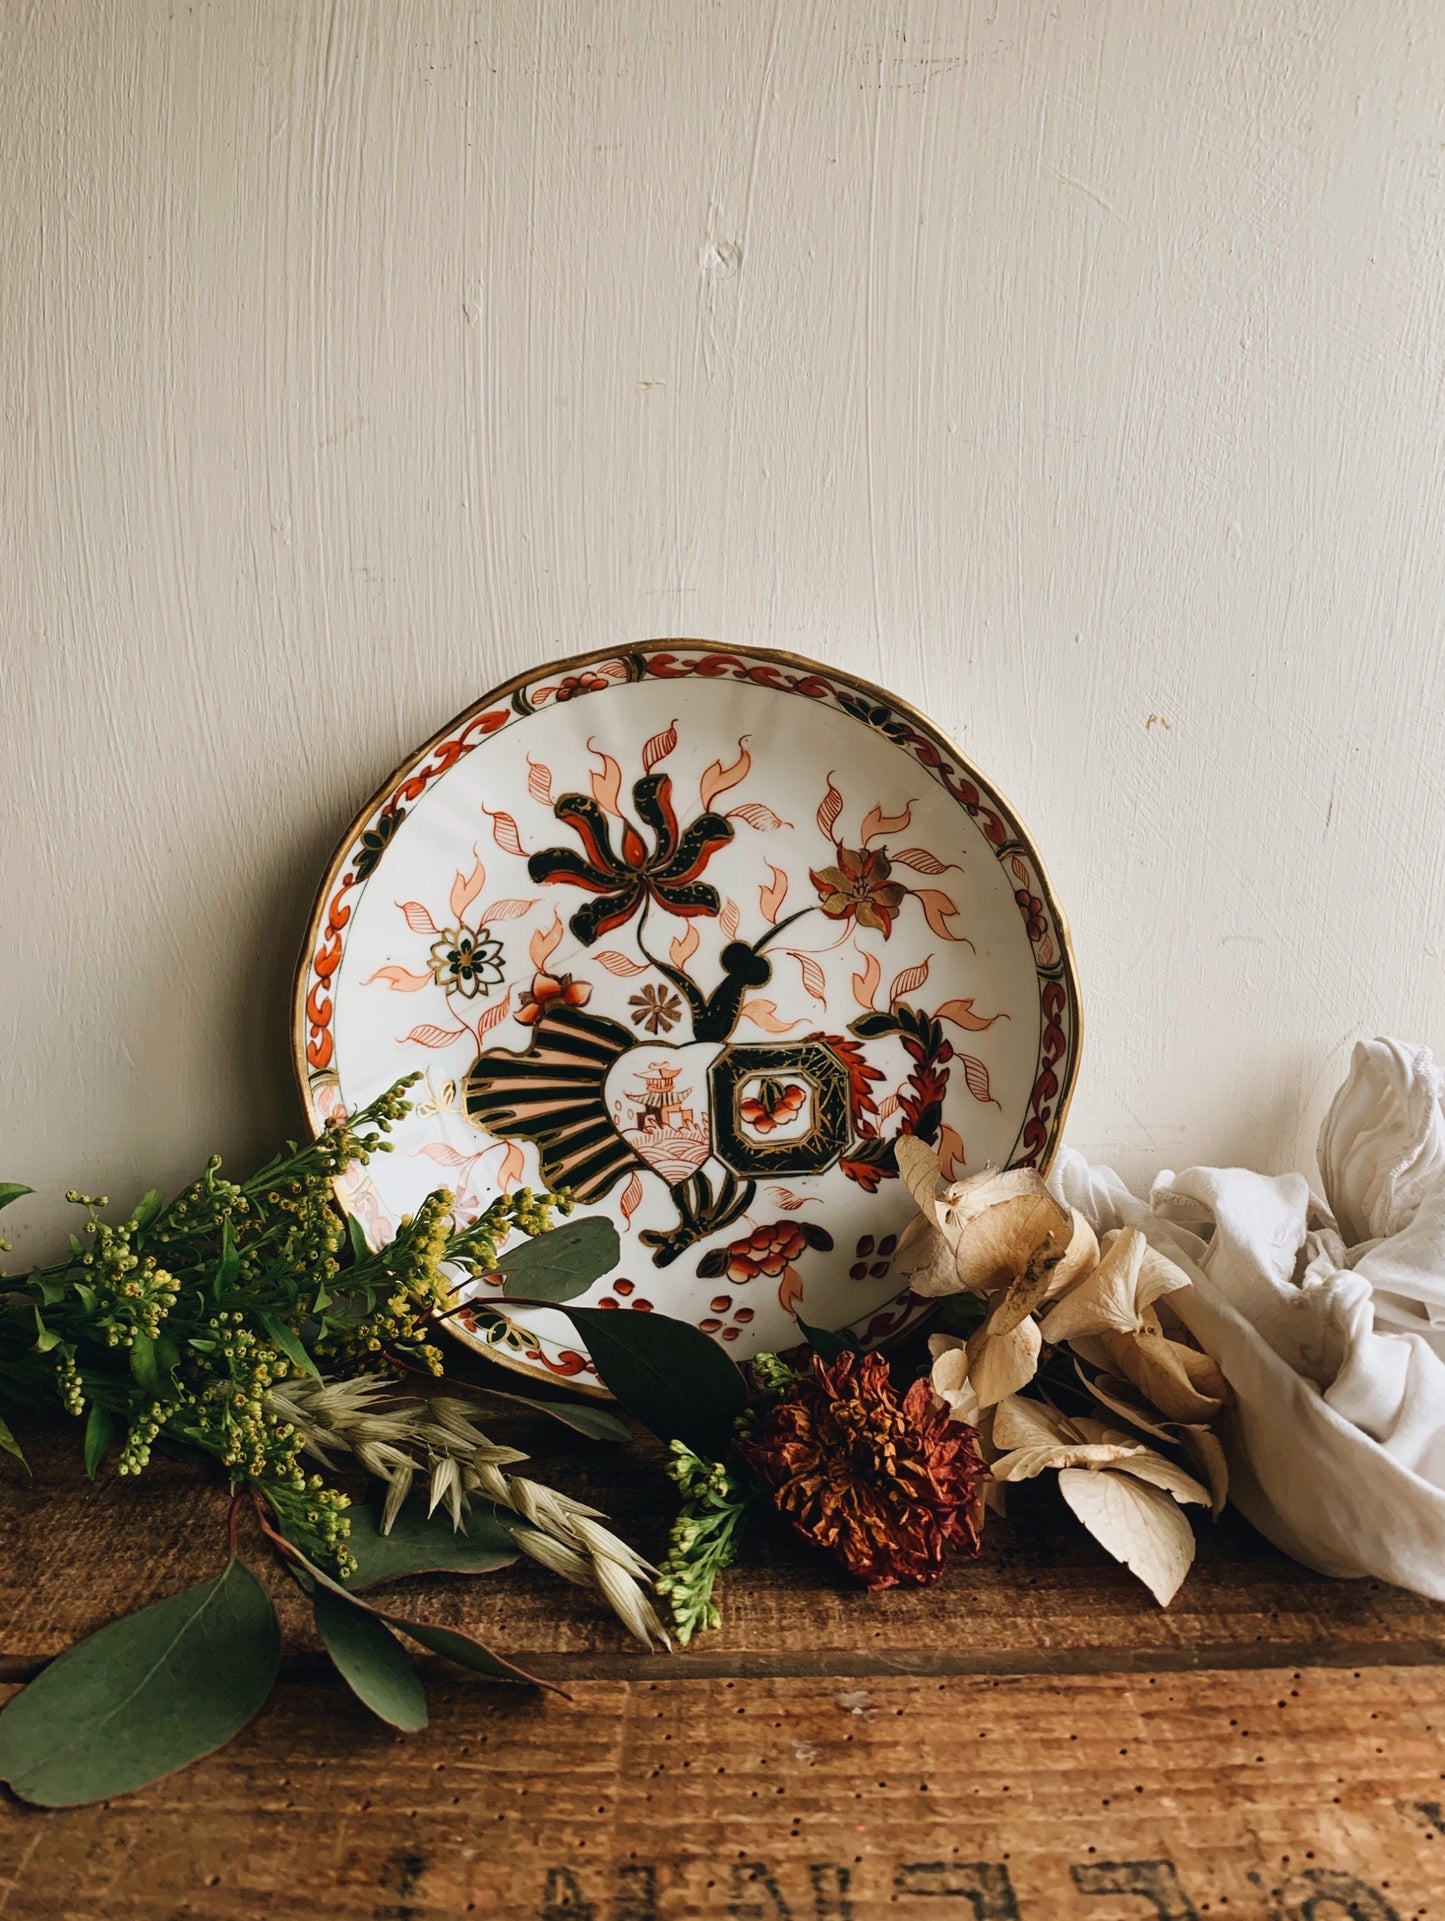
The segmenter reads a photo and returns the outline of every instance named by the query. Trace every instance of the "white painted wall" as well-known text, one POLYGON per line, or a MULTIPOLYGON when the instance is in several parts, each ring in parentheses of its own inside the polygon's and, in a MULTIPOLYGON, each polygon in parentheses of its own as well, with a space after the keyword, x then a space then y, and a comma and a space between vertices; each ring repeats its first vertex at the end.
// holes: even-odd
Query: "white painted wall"
POLYGON ((244 1158, 295 1122, 286 1025, 288 982, 315 880, 352 810, 400 756, 492 683, 534 659, 660 633, 774 643, 875 675, 930 711, 1021 807, 1073 917, 1090 1026, 1071 1138, 1134 1173, 1202 1158, 1296 1165, 1356 1036, 1382 1029, 1445 1046, 1444 611, 1445 11, 1435 0, 722 0, 334 0, 10 0, 0 8, 0 471, 5 1092, 0 1172, 51 1188, 173 1182, 213 1145, 244 1158))

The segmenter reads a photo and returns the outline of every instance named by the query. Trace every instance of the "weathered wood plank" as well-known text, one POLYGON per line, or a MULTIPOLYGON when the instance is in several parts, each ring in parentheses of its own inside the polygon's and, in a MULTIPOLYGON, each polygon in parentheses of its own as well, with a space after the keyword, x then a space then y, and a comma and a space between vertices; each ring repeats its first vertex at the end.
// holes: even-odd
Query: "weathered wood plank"
POLYGON ((467 1915, 637 1921, 733 1916, 762 1921, 895 1921, 908 1915, 1106 1921, 1240 1914, 1258 1921, 1377 1921, 1445 1913, 1445 1816, 1441 1812, 1445 1675, 1435 1671, 1273 1672, 1041 1679, 581 1683, 569 1702, 456 1683, 433 1691, 433 1725, 421 1737, 392 1737, 335 1686, 286 1686, 236 1744, 180 1776, 103 1808, 49 1813, 0 1804, 0 1909, 10 1921, 105 1915, 111 1921, 326 1916, 328 1921, 414 1921, 467 1915))
MULTIPOLYGON (((841 1674, 898 1664, 1027 1671, 1044 1667, 1230 1665, 1252 1662, 1418 1660, 1445 1657, 1445 1609, 1381 1584, 1336 1582, 1312 1574, 1273 1551, 1236 1517, 1203 1526, 1197 1567, 1171 1609, 1159 1610, 1137 1582, 1091 1542, 1048 1488, 1012 1489, 1008 1522, 992 1524, 982 1560, 955 1565, 939 1589, 867 1596, 776 1524, 761 1523, 750 1535, 743 1564, 727 1579, 725 1627, 687 1659, 707 1672, 794 1653, 841 1674)), ((25 1435, 35 1477, 0 1468, 0 1660, 15 1679, 106 1620, 214 1572, 222 1547, 226 1491, 191 1462, 160 1463, 139 1481, 88 1484, 78 1472, 76 1434, 47 1428, 25 1435)), ((592 1672, 633 1672, 630 1645, 600 1603, 537 1571, 521 1568, 469 1582, 436 1580, 391 1590, 398 1602, 485 1634, 514 1651, 556 1656, 561 1671, 577 1673, 585 1655, 608 1663, 592 1672)), ((550 1424, 498 1422, 495 1429, 535 1451, 537 1475, 594 1499, 644 1551, 660 1554, 671 1512, 671 1489, 647 1458, 563 1437, 550 1424)), ((290 1645, 310 1647, 304 1610, 285 1581, 277 1589, 290 1645)))

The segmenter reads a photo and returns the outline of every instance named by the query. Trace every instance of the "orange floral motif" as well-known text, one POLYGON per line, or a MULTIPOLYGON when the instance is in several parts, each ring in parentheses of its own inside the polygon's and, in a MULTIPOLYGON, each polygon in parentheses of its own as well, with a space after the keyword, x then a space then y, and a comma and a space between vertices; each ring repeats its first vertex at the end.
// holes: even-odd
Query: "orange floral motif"
POLYGON ((564 677, 558 684, 554 698, 559 702, 565 702, 586 693, 600 691, 606 688, 609 682, 602 676, 590 671, 564 677))
POLYGON ((808 1091, 801 1084, 765 1078, 758 1085, 758 1093, 741 1101, 738 1111, 741 1119, 751 1130, 761 1135, 769 1134, 797 1117, 806 1105, 808 1091))
POLYGON ((756 1228, 749 1235, 727 1245, 726 1276, 736 1283, 743 1284, 759 1277, 780 1277, 791 1264, 803 1254, 807 1243, 801 1227, 790 1223, 779 1222, 756 1228))
POLYGON ((776 1222, 754 1228, 751 1233, 705 1255, 697 1271, 702 1278, 725 1278, 740 1286, 759 1278, 777 1279, 779 1302, 787 1312, 794 1313, 803 1296, 803 1282, 794 1264, 808 1248, 825 1251, 833 1247, 832 1235, 814 1223, 776 1222))
POLYGON ((1015 900, 1024 918, 1028 936, 1031 942, 1040 941, 1046 925, 1043 900, 1034 895, 1026 888, 1015 890, 1015 900))
POLYGON ((887 940, 901 904, 909 890, 891 879, 892 865, 885 850, 838 848, 838 864, 809 872, 825 915, 834 920, 856 920, 858 925, 880 932, 887 940))
POLYGON ((534 1026, 549 1013, 565 1006, 582 1006, 591 998, 590 984, 574 980, 570 973, 555 976, 539 971, 524 994, 514 1018, 526 1025, 534 1026))

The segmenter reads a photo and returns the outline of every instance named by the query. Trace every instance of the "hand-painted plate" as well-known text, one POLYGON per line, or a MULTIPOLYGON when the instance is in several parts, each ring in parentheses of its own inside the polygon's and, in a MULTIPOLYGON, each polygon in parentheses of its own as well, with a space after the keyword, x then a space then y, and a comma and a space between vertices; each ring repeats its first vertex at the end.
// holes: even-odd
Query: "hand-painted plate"
MULTIPOLYGON (((892 1141, 910 1131, 938 1145, 946 1171, 1048 1161, 1065 1112, 1079 1055, 1079 1009, 1066 928, 1038 859, 1010 809, 946 739, 900 702, 833 669, 761 649, 662 640, 532 670, 462 714, 389 780, 348 833, 319 897, 296 992, 297 1060, 312 1121, 356 1109, 413 1068, 426 1075, 392 1152, 343 1184, 343 1199, 376 1245, 438 1184, 452 1188, 463 1220, 515 1185, 570 1188, 580 1209, 609 1214, 622 1236, 621 1264, 582 1300, 621 1311, 658 1311, 694 1322, 739 1358, 797 1344, 796 1318, 877 1341, 897 1332, 914 1310, 889 1264, 913 1205, 896 1174, 892 1141)), ((565 1314, 540 1309, 455 1330, 498 1361, 596 1390, 597 1377, 565 1314)))

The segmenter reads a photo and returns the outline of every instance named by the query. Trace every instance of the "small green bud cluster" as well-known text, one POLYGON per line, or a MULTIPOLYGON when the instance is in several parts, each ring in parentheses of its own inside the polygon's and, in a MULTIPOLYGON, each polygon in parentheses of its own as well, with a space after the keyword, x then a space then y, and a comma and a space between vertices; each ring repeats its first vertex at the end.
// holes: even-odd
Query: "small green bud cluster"
POLYGON ((680 1642, 686 1645, 697 1631, 717 1628, 722 1618, 715 1594, 722 1571, 735 1560, 742 1521, 752 1497, 749 1485, 728 1463, 699 1456, 676 1439, 671 1444, 667 1470, 684 1497, 669 1537, 669 1550, 655 1583, 657 1593, 667 1599, 680 1642))
POLYGON ((85 1404, 84 1386, 72 1352, 59 1348, 57 1370, 57 1392, 62 1405, 71 1416, 78 1416, 84 1412, 85 1404))
POLYGON ((494 1274, 502 1245, 514 1231, 533 1237, 551 1230, 554 1214, 570 1215, 575 1204, 569 1191, 539 1194, 525 1187, 494 1198, 475 1223, 453 1234, 446 1258, 476 1280, 494 1274))
POLYGON ((219 1175, 220 1159, 212 1156, 201 1176, 171 1202, 155 1225, 149 1237, 152 1243, 163 1251, 170 1248, 193 1248, 197 1242, 220 1233, 224 1222, 230 1221, 239 1233, 251 1212, 245 1189, 219 1175))
POLYGON ((435 1374, 442 1372, 442 1353, 425 1339, 423 1329, 431 1318, 449 1304, 450 1287, 442 1268, 451 1238, 452 1195, 443 1190, 426 1197, 414 1216, 404 1218, 393 1241, 381 1252, 370 1257, 362 1270, 350 1270, 341 1278, 343 1288, 354 1272, 366 1294, 353 1297, 363 1310, 356 1319, 327 1322, 315 1344, 316 1356, 334 1367, 373 1372, 385 1363, 386 1352, 395 1351, 435 1374))
POLYGON ((307 1477, 298 1474, 281 1482, 261 1481, 258 1486, 277 1514, 284 1532, 310 1559, 322 1565, 333 1564, 342 1580, 355 1571, 356 1563, 346 1544, 350 1529, 349 1497, 340 1490, 328 1488, 318 1473, 307 1477))
POLYGON ((795 1371, 776 1353, 764 1352, 755 1355, 749 1364, 754 1384, 760 1394, 770 1398, 778 1396, 786 1392, 798 1377, 795 1371))
POLYGON ((122 1475, 137 1475, 149 1464, 152 1445, 165 1423, 176 1410, 157 1401, 150 1404, 134 1416, 117 1462, 117 1472, 122 1475))
POLYGON ((220 1365, 198 1397, 199 1432, 205 1444, 234 1474, 256 1480, 264 1478, 292 1479, 299 1485, 302 1477, 296 1463, 303 1440, 292 1428, 269 1415, 263 1400, 269 1387, 289 1377, 292 1365, 271 1342, 256 1336, 239 1309, 215 1315, 207 1325, 215 1341, 220 1365))
POLYGON ((385 1136, 410 1110, 411 1076, 359 1112, 328 1124, 319 1139, 288 1148, 243 1184, 224 1177, 217 1157, 170 1203, 152 1191, 118 1224, 102 1219, 106 1197, 71 1194, 90 1216, 67 1261, 21 1278, 35 1312, 0 1319, 0 1382, 51 1393, 75 1416, 95 1397, 125 1432, 116 1464, 127 1477, 142 1472, 162 1435, 213 1455, 237 1482, 250 1482, 286 1519, 287 1531, 319 1559, 345 1565, 346 1498, 301 1469, 304 1433, 269 1407, 270 1390, 296 1376, 298 1342, 333 1376, 377 1376, 401 1364, 443 1373, 443 1354, 430 1335, 453 1303, 458 1276, 493 1274, 509 1235, 545 1233, 572 1199, 523 1189, 496 1198, 470 1227, 456 1228, 450 1194, 431 1194, 381 1250, 368 1249, 337 1205, 335 1179, 392 1147, 385 1136))
POLYGON ((134 1217, 115 1225, 105 1222, 97 1211, 108 1203, 103 1196, 89 1197, 72 1190, 66 1198, 90 1210, 86 1230, 91 1240, 90 1248, 80 1257, 77 1289, 93 1316, 93 1326, 107 1347, 132 1347, 137 1332, 156 1340, 179 1295, 179 1283, 152 1253, 139 1253, 135 1245, 142 1231, 134 1217))

